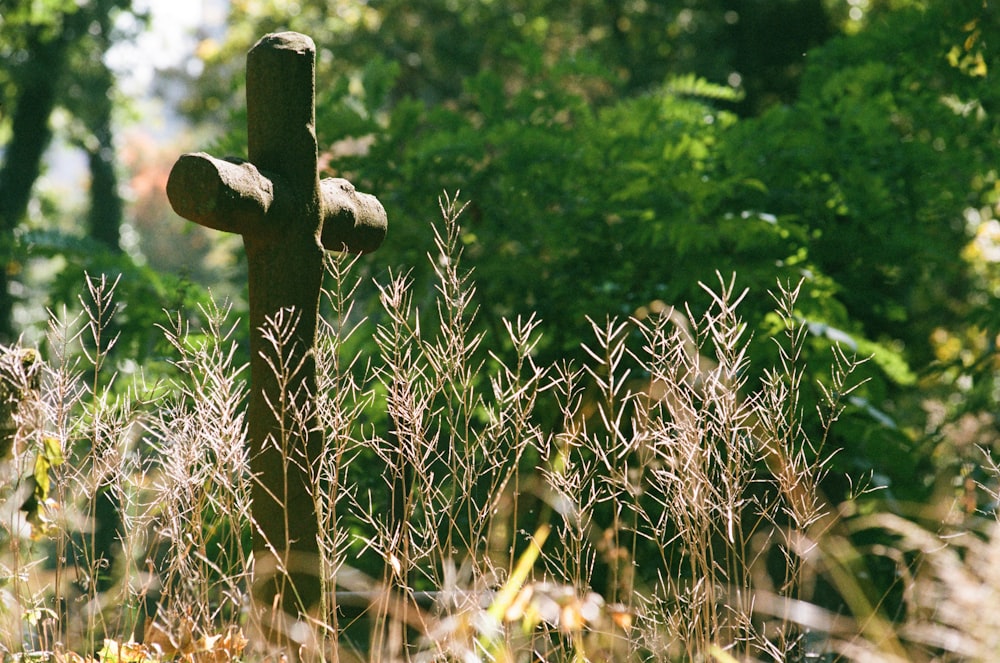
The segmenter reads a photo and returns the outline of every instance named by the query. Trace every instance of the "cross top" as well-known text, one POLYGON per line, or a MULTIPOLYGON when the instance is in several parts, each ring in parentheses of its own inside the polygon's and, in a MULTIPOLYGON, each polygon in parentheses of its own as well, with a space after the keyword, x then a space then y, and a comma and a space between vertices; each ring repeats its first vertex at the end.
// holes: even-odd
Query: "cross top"
POLYGON ((246 82, 249 163, 236 158, 217 159, 203 153, 183 155, 174 166, 167 184, 168 197, 178 215, 207 227, 256 238, 275 233, 284 234, 293 228, 313 234, 321 231, 322 247, 333 251, 369 252, 377 249, 385 235, 387 223, 384 209, 375 197, 355 191, 351 183, 339 178, 318 179, 314 92, 315 47, 311 37, 297 33, 285 32, 265 35, 248 53, 246 82))
MULTIPOLYGON (((349 181, 337 178, 319 179, 315 119, 315 46, 311 38, 291 31, 264 36, 247 54, 247 82, 248 160, 215 158, 204 153, 183 154, 173 166, 166 187, 171 206, 182 217, 209 228, 241 234, 247 254, 251 351, 251 386, 247 417, 247 433, 254 482, 253 491, 255 574, 277 576, 276 571, 302 565, 291 557, 299 552, 313 557, 317 550, 317 525, 309 467, 322 451, 322 439, 312 405, 316 392, 314 349, 323 266, 323 249, 367 253, 379 247, 387 229, 386 213, 376 197, 356 191, 349 181), (263 330, 285 312, 291 312, 293 324, 287 347, 280 348, 284 365, 298 368, 291 380, 275 377, 272 360, 276 348, 268 346, 263 330), (274 413, 278 403, 291 403, 293 409, 311 420, 304 422, 274 413)), ((284 577, 257 595, 266 601, 276 592, 299 598, 306 608, 316 580, 300 582, 292 592, 283 583, 284 577)))

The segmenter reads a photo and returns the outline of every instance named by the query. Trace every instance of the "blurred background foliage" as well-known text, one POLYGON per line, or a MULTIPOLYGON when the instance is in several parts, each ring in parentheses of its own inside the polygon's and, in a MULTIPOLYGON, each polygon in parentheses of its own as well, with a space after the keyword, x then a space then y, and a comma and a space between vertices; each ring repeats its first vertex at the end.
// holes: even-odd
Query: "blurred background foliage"
MULTIPOLYGON (((998 13, 984 0, 377 0, 232 0, 222 36, 203 35, 187 66, 158 72, 155 88, 175 99, 191 130, 172 149, 155 148, 125 130, 148 121, 116 90, 115 73, 105 65, 108 48, 144 29, 146 14, 129 0, 5 0, 0 27, 0 212, 5 269, 0 271, 0 333, 7 341, 31 331, 42 307, 76 306, 84 271, 123 274, 122 357, 155 359, 164 348, 154 327, 162 309, 184 308, 193 317, 209 292, 243 303, 244 275, 239 241, 188 226, 169 213, 161 187, 175 155, 190 149, 245 155, 243 95, 244 53, 265 32, 290 29, 311 35, 318 47, 317 124, 324 175, 344 175, 382 200, 390 217, 386 246, 360 263, 370 275, 405 268, 431 299, 430 227, 441 191, 458 191, 470 204, 464 215, 465 264, 476 270, 478 319, 490 349, 503 349, 502 318, 538 313, 546 323, 539 361, 581 357, 591 318, 642 316, 664 307, 689 305, 696 316, 710 304, 699 283, 717 284, 716 271, 751 289, 741 311, 754 334, 756 359, 774 361, 777 329, 768 289, 804 280, 798 313, 812 329, 811 350, 827 365, 825 349, 836 340, 874 358, 838 437, 838 468, 854 478, 871 473, 893 499, 923 502, 955 487, 951 470, 975 464, 974 448, 998 443, 1000 297, 1000 163, 998 13), (87 154, 87 200, 72 205, 36 187, 53 134, 87 154)), ((375 288, 366 281, 358 291, 359 309, 377 316, 375 288)))

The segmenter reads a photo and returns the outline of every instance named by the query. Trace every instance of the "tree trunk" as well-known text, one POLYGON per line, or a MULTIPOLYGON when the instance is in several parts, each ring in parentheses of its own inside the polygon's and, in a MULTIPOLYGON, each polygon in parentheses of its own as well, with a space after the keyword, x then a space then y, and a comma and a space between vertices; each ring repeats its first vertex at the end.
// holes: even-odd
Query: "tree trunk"
POLYGON ((94 126, 88 127, 92 133, 95 140, 93 145, 86 150, 91 178, 90 189, 90 208, 88 214, 88 234, 93 239, 115 252, 120 251, 120 228, 123 218, 123 203, 118 191, 118 179, 116 171, 116 159, 112 127, 112 106, 110 95, 113 85, 113 75, 102 65, 101 90, 94 90, 98 106, 92 119, 94 126))
POLYGON ((33 186, 40 174, 42 158, 52 136, 49 119, 55 103, 60 76, 65 67, 68 40, 63 34, 45 39, 42 31, 38 30, 28 37, 28 49, 33 60, 20 73, 19 93, 12 120, 12 135, 4 153, 3 163, 0 167, 0 260, 0 341, 11 342, 15 337, 12 316, 14 298, 9 289, 11 276, 17 273, 19 266, 14 253, 13 232, 26 214, 33 186))
POLYGON ((87 29, 94 39, 80 42, 90 52, 86 63, 77 73, 80 78, 80 92, 78 97, 67 100, 71 112, 83 125, 87 133, 76 142, 87 153, 90 176, 90 207, 87 219, 87 235, 115 253, 120 250, 120 227, 123 220, 123 203, 118 191, 113 123, 115 76, 104 63, 104 57, 112 45, 110 13, 112 8, 121 4, 120 0, 99 0, 92 8, 93 19, 87 29))

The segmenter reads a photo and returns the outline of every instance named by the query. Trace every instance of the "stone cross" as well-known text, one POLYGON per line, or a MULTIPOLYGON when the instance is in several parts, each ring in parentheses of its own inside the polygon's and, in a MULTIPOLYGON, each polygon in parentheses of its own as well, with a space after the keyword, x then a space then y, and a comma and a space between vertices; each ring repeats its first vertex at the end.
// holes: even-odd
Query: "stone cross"
POLYGON ((318 179, 315 122, 315 45, 308 36, 288 31, 264 36, 248 53, 246 87, 249 161, 215 158, 203 153, 182 155, 172 168, 167 185, 167 195, 176 214, 203 226, 242 235, 248 264, 251 367, 251 386, 247 417, 251 469, 255 477, 252 489, 256 596, 270 602, 278 592, 284 592, 283 607, 303 609, 318 597, 319 582, 314 576, 289 588, 280 570, 301 568, 303 561, 316 568, 317 526, 309 474, 300 464, 315 461, 323 442, 312 407, 316 386, 314 348, 325 250, 367 253, 379 247, 385 235, 388 219, 376 197, 357 192, 346 179, 318 179), (281 350, 286 366, 299 367, 291 381, 280 382, 272 367, 275 352, 262 329, 278 316, 293 320, 289 344, 281 350), (283 401, 308 417, 305 425, 275 411, 283 401))

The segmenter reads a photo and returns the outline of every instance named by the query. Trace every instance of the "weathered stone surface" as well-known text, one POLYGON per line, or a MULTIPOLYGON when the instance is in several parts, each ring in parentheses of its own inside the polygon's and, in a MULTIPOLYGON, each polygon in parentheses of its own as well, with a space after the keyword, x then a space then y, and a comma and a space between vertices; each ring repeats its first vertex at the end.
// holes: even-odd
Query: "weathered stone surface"
POLYGON ((247 417, 252 470, 256 479, 253 491, 254 547, 259 599, 266 600, 282 591, 286 610, 305 607, 318 596, 319 582, 305 574, 291 574, 296 590, 291 592, 273 570, 301 568, 303 560, 316 562, 317 527, 309 475, 301 462, 314 462, 323 443, 312 405, 316 389, 315 344, 324 250, 370 252, 379 247, 388 228, 385 211, 375 196, 357 192, 348 181, 334 177, 319 182, 315 130, 314 87, 315 46, 309 37, 291 31, 264 36, 247 55, 248 160, 220 159, 201 153, 182 155, 173 167, 167 185, 168 198, 177 214, 206 227, 241 234, 247 254, 251 340, 251 386, 247 417), (287 380, 279 380, 271 366, 279 360, 261 330, 277 317, 294 320, 279 362, 299 369, 287 380), (274 412, 279 402, 292 405, 284 413, 274 412), (305 421, 296 420, 292 412, 305 413, 305 421))
POLYGON ((321 183, 321 199, 324 205, 321 241, 325 249, 333 251, 342 251, 346 245, 349 251, 361 253, 371 252, 378 248, 383 240, 387 230, 387 219, 382 205, 374 196, 356 191, 351 183, 341 178, 325 178, 321 183))
POLYGON ((171 171, 167 186, 167 193, 174 209, 180 216, 210 228, 233 233, 262 232, 263 227, 254 229, 253 223, 262 224, 275 198, 273 181, 262 175, 253 164, 245 162, 239 164, 214 158, 204 153, 182 155, 171 171))

